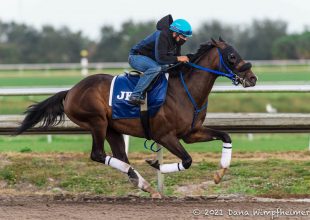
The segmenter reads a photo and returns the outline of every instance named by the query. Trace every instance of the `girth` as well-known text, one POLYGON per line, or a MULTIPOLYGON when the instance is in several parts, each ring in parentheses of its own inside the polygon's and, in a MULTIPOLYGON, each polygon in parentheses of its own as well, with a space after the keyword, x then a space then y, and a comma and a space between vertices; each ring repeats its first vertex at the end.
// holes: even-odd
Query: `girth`
POLYGON ((147 102, 148 96, 146 92, 145 97, 145 102, 144 104, 140 106, 140 118, 142 126, 144 131, 145 137, 147 140, 151 140, 150 123, 150 118, 148 113, 148 109, 147 102))

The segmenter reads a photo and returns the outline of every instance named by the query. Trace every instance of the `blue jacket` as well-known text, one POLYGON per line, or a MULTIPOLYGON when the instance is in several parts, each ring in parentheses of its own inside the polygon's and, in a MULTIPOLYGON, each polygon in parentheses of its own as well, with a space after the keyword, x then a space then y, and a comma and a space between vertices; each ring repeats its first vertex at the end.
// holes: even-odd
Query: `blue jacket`
POLYGON ((177 56, 181 56, 181 46, 177 45, 172 35, 172 31, 169 30, 170 25, 173 21, 172 16, 168 15, 159 20, 156 27, 157 31, 148 36, 143 40, 133 47, 130 51, 130 55, 143 55, 149 57, 154 60, 160 64, 173 64, 177 62, 177 56))

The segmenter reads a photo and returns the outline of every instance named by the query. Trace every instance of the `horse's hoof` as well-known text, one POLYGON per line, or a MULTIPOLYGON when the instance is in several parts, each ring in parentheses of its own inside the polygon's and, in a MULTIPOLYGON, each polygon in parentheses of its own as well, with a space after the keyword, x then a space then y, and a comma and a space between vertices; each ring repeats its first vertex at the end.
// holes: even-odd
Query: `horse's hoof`
POLYGON ((145 161, 151 166, 158 170, 160 170, 160 165, 158 161, 159 160, 146 159, 145 161))
POLYGON ((132 178, 129 177, 129 181, 134 185, 132 186, 138 187, 139 181, 138 179, 132 178))
POLYGON ((162 199, 162 195, 158 192, 153 193, 151 194, 151 198, 156 199, 162 199))
POLYGON ((226 168, 223 168, 221 169, 214 174, 214 180, 215 184, 219 184, 223 177, 226 171, 226 168))
POLYGON ((139 180, 139 178, 135 172, 132 168, 129 168, 128 173, 127 172, 129 180, 134 186, 138 186, 139 180))
POLYGON ((221 178, 218 171, 216 173, 215 171, 214 178, 214 182, 215 184, 219 184, 221 180, 221 178))

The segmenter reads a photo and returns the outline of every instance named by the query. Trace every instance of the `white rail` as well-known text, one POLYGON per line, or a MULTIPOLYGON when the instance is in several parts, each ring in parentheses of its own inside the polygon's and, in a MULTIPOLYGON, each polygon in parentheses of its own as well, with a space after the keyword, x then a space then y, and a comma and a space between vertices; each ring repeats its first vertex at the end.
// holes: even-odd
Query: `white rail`
MULTIPOLYGON (((299 93, 310 92, 310 85, 258 85, 254 87, 247 88, 243 88, 240 86, 232 86, 234 85, 227 86, 221 85, 217 85, 213 87, 212 92, 217 93, 287 93, 299 93)), ((13 88, 15 87, 7 88, 0 88, 0 96, 31 96, 48 95, 52 95, 56 93, 61 91, 71 89, 70 85, 65 87, 31 87, 23 88, 19 87, 13 88)))
MULTIPOLYGON (((47 63, 45 64, 0 64, 0 70, 17 70, 21 71, 24 70, 55 70, 60 69, 64 70, 75 69, 81 69, 82 67, 80 63, 47 63)), ((129 64, 126 62, 102 62, 100 63, 88 63, 88 68, 91 69, 108 69, 121 68, 121 69, 125 68, 129 68, 129 64)))
MULTIPOLYGON (((81 63, 41 63, 39 64, 0 64, 0 70, 21 70, 19 71, 26 70, 46 70, 69 69, 80 69, 82 68, 81 63)), ((299 60, 251 60, 250 62, 255 66, 279 66, 300 65, 310 65, 310 60, 308 59, 301 59, 299 60)), ((129 68, 129 66, 128 62, 98 62, 96 63, 88 63, 88 68, 91 69, 96 69, 117 68, 129 68)))

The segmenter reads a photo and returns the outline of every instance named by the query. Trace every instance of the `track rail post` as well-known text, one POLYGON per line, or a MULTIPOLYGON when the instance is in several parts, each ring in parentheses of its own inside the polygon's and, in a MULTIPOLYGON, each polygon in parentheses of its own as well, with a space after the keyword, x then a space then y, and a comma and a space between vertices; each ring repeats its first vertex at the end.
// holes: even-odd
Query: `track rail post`
MULTIPOLYGON (((164 174, 162 174, 158 169, 157 174, 157 186, 158 192, 163 193, 164 187, 164 174)), ((157 144, 156 143, 157 149, 161 149, 160 148, 162 149, 157 152, 157 159, 160 165, 161 164, 163 163, 163 153, 164 149, 161 145, 157 144)))

